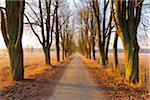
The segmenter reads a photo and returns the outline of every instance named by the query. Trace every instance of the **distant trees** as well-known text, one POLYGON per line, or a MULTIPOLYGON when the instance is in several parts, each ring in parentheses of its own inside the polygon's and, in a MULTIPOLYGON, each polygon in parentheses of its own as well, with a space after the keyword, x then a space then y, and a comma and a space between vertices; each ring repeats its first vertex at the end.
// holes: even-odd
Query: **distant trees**
POLYGON ((24 14, 25 0, 18 1, 14 1, 6 0, 6 7, 5 12, 6 10, 6 17, 4 14, 4 9, 1 8, 0 10, 1 12, 1 27, 2 33, 6 46, 8 50, 10 62, 10 66, 12 74, 12 79, 16 81, 23 80, 24 78, 24 65, 23 54, 22 43, 23 27, 23 20, 24 20, 23 16, 24 14))
POLYGON ((102 9, 100 9, 98 0, 91 0, 92 4, 92 7, 95 15, 96 25, 96 34, 98 42, 99 56, 99 61, 100 65, 105 65, 105 67, 108 63, 108 51, 110 38, 111 34, 111 30, 113 29, 112 22, 112 10, 110 7, 110 11, 107 12, 108 5, 110 1, 108 0, 104 0, 103 3, 103 17, 100 17, 100 10, 102 9), (110 13, 110 15, 108 24, 106 24, 106 13, 110 13), (102 23, 102 30, 101 27, 101 21, 102 23))
POLYGON ((83 55, 87 56, 86 57, 91 59, 93 55, 93 59, 95 59, 95 35, 96 37, 95 32, 95 27, 94 29, 95 23, 93 9, 91 8, 91 4, 88 0, 87 2, 85 1, 81 1, 86 4, 82 7, 83 8, 78 9, 78 16, 79 22, 81 26, 80 30, 79 28, 80 34, 80 36, 78 40, 79 44, 79 48, 83 55), (91 56, 91 52, 93 52, 92 54, 91 56))
POLYGON ((72 16, 68 8, 69 8, 68 3, 64 0, 54 0, 54 5, 56 9, 55 18, 55 31, 56 49, 57 61, 61 60, 60 59, 60 51, 61 49, 62 57, 63 60, 71 55, 73 51, 77 49, 75 49, 74 44, 75 46, 74 41, 74 26, 71 26, 75 23, 74 22, 71 18, 72 16), (74 49, 71 48, 73 48, 74 46, 74 49), (61 48, 60 46, 61 44, 61 48))
MULTIPOLYGON (((92 50, 93 59, 95 59, 95 49, 96 41, 97 39, 97 44, 99 52, 99 61, 100 65, 107 65, 108 63, 108 51, 110 38, 112 29, 113 29, 112 22, 112 12, 111 7, 109 11, 108 8, 109 0, 104 0, 104 3, 103 8, 104 6, 103 12, 103 16, 100 16, 100 9, 98 0, 87 0, 82 3, 84 3, 80 9, 78 10, 80 18, 79 19, 81 23, 80 23, 82 26, 81 31, 82 29, 81 34, 82 38, 79 41, 81 42, 82 41, 84 48, 82 53, 86 54, 87 58, 91 58, 91 52, 92 50), (107 12, 111 14, 109 14, 109 20, 107 24, 106 22, 106 14, 107 12), (101 30, 101 26, 102 24, 102 28, 101 30)), ((80 48, 81 50, 81 47, 80 48)))
POLYGON ((60 13, 59 24, 60 35, 61 41, 61 45, 62 49, 61 47, 62 52, 61 50, 62 56, 63 61, 67 56, 66 53, 67 55, 68 49, 67 44, 68 38, 68 34, 72 34, 68 32, 72 31, 70 29, 69 23, 70 25, 70 18, 71 16, 69 12, 67 7, 63 7, 63 8, 60 13))
POLYGON ((80 23, 79 24, 81 28, 80 31, 80 38, 78 39, 80 51, 82 51, 82 54, 86 55, 88 58, 88 54, 92 53, 91 52, 91 46, 93 50, 93 57, 94 55, 94 46, 89 45, 90 43, 95 46, 95 37, 94 33, 96 33, 97 47, 98 45, 99 55, 99 61, 100 65, 102 65, 106 66, 108 63, 108 51, 110 40, 110 35, 111 37, 113 27, 115 27, 114 34, 114 43, 113 47, 114 59, 114 70, 118 69, 117 68, 118 62, 117 49, 118 35, 121 39, 124 47, 125 59, 125 76, 128 81, 132 83, 135 83, 139 81, 139 56, 138 58, 139 47, 137 39, 137 32, 138 26, 140 22, 141 16, 142 4, 144 0, 102 0, 104 1, 96 0, 85 0, 84 3, 78 10, 80 18, 79 19, 80 23), (109 17, 107 16, 106 18, 106 13, 108 13, 109 17), (89 9, 93 8, 92 9, 92 10, 89 9), (99 4, 102 3, 104 4, 99 4), (109 9, 107 8, 110 7, 109 9))
POLYGON ((82 34, 85 36, 83 36, 84 40, 83 39, 84 43, 84 46, 83 44, 84 48, 84 53, 88 59, 90 55, 89 53, 88 53, 90 48, 89 47, 91 46, 88 45, 89 33, 89 22, 88 24, 89 20, 89 16, 90 12, 89 14, 89 9, 87 5, 85 8, 80 9, 79 16, 80 16, 80 20, 82 24, 82 28, 83 32, 82 34))
POLYGON ((137 31, 138 27, 141 17, 142 4, 144 0, 116 0, 114 1, 116 10, 115 19, 116 19, 115 23, 117 32, 122 41, 124 47, 125 59, 125 76, 128 81, 132 83, 135 83, 139 81, 139 58, 138 54, 139 50, 139 47, 137 39, 137 31))

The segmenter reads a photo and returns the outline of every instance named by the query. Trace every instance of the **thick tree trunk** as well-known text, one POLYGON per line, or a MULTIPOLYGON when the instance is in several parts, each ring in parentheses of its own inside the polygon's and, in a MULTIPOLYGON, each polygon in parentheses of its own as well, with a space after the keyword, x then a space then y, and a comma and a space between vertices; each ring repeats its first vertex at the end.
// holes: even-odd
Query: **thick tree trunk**
POLYGON ((51 65, 50 58, 50 48, 48 47, 44 48, 43 47, 45 58, 45 64, 47 65, 51 65))
POLYGON ((6 0, 6 21, 4 15, 4 14, 1 10, 2 22, 2 32, 6 46, 7 46, 9 52, 10 66, 12 73, 12 79, 16 81, 23 80, 24 78, 24 68, 23 55, 22 42, 23 26, 23 18, 25 3, 25 1, 14 1, 6 0))
POLYGON ((24 68, 23 55, 23 51, 21 43, 20 45, 19 43, 18 47, 10 47, 9 52, 10 65, 12 73, 12 79, 16 81, 23 80, 24 78, 24 68))
POLYGON ((117 49, 118 38, 118 34, 116 32, 115 35, 113 47, 113 52, 114 60, 113 65, 113 69, 116 70, 118 65, 118 57, 117 52, 118 54, 117 49))
POLYGON ((139 80, 139 56, 138 58, 139 47, 137 41, 137 32, 138 26, 140 22, 141 18, 141 14, 142 10, 143 0, 136 0, 138 1, 133 0, 133 1, 126 0, 120 1, 122 0, 115 0, 115 11, 116 9, 115 14, 116 12, 115 19, 115 26, 118 33, 121 39, 124 46, 125 56, 125 76, 128 81, 132 83, 137 83, 139 80), (138 7, 135 6, 138 4, 138 7))
POLYGON ((137 43, 135 45, 131 43, 127 44, 125 46, 125 76, 128 81, 132 83, 135 83, 139 81, 139 65, 138 67, 139 61, 139 57, 138 53, 139 51, 139 47, 137 43))

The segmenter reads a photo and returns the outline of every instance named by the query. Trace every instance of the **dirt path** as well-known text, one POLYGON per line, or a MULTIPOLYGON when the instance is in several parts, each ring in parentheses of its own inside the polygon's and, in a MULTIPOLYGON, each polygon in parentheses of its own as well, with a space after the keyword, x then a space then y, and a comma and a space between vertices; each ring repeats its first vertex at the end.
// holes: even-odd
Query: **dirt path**
POLYGON ((89 74, 88 70, 85 66, 83 62, 81 60, 79 56, 75 56, 73 60, 67 65, 67 69, 65 71, 63 76, 62 76, 54 89, 54 91, 53 95, 47 98, 49 100, 105 100, 105 99, 104 95, 100 92, 98 87, 96 85, 92 79, 92 78, 89 74))

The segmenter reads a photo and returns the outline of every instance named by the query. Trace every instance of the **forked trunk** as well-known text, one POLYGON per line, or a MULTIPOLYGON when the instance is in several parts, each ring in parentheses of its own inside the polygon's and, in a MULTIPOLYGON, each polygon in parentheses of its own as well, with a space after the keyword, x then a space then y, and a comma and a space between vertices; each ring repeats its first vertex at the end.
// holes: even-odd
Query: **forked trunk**
POLYGON ((20 44, 18 44, 18 47, 10 47, 9 52, 10 65, 12 73, 12 79, 16 81, 23 80, 24 78, 24 67, 23 56, 23 52, 22 45, 20 44))
POLYGON ((139 64, 138 66, 139 62, 139 58, 138 51, 139 53, 139 48, 138 44, 134 45, 131 43, 130 43, 126 45, 125 48, 125 75, 126 79, 132 83, 135 83, 139 81, 139 64))

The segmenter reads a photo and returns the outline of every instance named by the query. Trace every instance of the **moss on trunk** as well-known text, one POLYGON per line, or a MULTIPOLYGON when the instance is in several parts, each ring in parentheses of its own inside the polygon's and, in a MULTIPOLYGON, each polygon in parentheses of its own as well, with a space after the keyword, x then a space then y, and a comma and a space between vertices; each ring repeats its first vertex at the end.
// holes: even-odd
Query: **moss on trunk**
POLYGON ((25 79, 24 78, 24 68, 23 57, 23 53, 22 46, 20 43, 17 48, 13 47, 10 47, 9 52, 10 65, 12 73, 12 79, 17 81, 25 79))
POLYGON ((45 64, 47 65, 51 65, 50 58, 50 48, 47 47, 42 50, 44 50, 45 60, 45 64))
POLYGON ((138 56, 139 48, 139 46, 138 45, 134 45, 131 43, 130 43, 126 45, 125 48, 125 76, 128 81, 132 83, 136 83, 139 82, 139 65, 138 67, 139 61, 139 56, 138 58, 139 54, 138 56))

